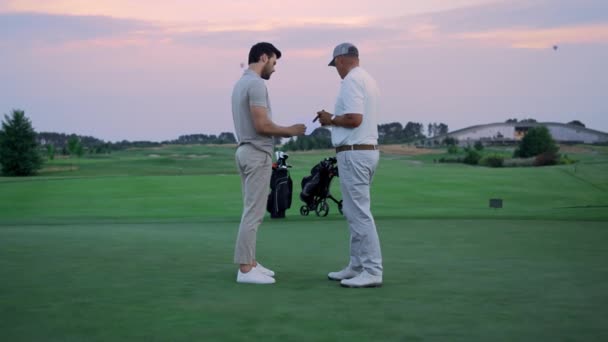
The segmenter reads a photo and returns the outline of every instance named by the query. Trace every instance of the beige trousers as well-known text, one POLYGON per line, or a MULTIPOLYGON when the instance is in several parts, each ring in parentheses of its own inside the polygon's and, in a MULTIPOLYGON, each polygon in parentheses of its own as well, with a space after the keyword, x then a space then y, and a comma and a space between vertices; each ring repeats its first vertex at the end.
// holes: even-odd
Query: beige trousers
POLYGON ((256 240, 258 228, 262 222, 265 214, 270 181, 272 173, 272 160, 269 154, 260 150, 249 144, 245 144, 238 147, 235 156, 236 162, 241 178, 243 205, 243 211, 236 241, 234 260, 235 264, 251 264, 256 257, 256 240))

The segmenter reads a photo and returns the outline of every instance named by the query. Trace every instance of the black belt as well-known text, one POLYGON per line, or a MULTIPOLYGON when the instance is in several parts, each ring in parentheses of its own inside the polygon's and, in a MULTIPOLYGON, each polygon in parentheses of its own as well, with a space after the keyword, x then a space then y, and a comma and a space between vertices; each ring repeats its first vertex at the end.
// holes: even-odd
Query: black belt
POLYGON ((365 144, 357 144, 355 145, 344 145, 336 147, 336 153, 352 150, 378 150, 378 146, 377 145, 365 144))

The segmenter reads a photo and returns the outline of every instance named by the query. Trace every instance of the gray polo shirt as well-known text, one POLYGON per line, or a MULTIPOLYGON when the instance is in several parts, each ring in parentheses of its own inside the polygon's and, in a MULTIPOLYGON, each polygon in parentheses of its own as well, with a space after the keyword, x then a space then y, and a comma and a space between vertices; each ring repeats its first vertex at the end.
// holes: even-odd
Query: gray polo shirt
POLYGON ((237 141, 241 144, 248 143, 265 152, 272 156, 274 141, 272 137, 261 135, 256 132, 253 121, 250 106, 255 106, 266 107, 269 119, 272 119, 272 111, 265 82, 258 74, 251 70, 247 69, 234 87, 232 95, 232 111, 237 141))

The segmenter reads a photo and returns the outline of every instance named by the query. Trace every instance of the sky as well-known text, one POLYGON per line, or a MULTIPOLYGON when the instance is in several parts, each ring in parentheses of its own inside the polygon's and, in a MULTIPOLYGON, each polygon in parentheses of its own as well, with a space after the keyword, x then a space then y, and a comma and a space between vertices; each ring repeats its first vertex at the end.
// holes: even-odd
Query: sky
POLYGON ((306 123, 309 133, 319 125, 311 121, 320 109, 332 110, 341 81, 335 69, 327 66, 335 45, 348 41, 359 47, 361 66, 375 78, 382 92, 379 123, 399 122, 446 123, 451 131, 478 124, 502 122, 510 118, 555 122, 579 120, 589 128, 608 132, 608 0, 447 0, 303 1, 107 0, 0 0, 0 114, 8 114, 14 109, 23 109, 37 131, 87 135, 108 141, 133 140, 167 141, 186 134, 216 134, 233 131, 230 97, 233 85, 243 73, 250 47, 261 40, 273 43, 284 53, 267 84, 276 124, 306 123))

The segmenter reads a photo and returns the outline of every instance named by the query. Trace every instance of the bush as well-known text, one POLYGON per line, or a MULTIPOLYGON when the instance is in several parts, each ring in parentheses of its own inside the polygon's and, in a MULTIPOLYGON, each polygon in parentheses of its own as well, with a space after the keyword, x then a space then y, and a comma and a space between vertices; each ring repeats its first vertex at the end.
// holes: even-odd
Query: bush
POLYGON ((474 146, 475 150, 480 151, 482 151, 484 148, 484 146, 482 142, 480 141, 476 141, 478 142, 475 142, 474 146))
POLYGON ((531 158, 519 158, 505 159, 503 163, 504 168, 505 167, 530 167, 535 165, 535 158, 533 157, 531 158))
POLYGON ((458 152, 458 147, 455 145, 449 145, 447 150, 449 154, 457 154, 458 152))
POLYGON ((477 165, 479 162, 481 158, 481 154, 477 151, 470 148, 466 150, 466 154, 463 160, 465 164, 473 165, 477 165))
POLYGON ((549 153, 553 155, 556 155, 559 149, 552 137, 548 129, 544 126, 538 126, 536 127, 530 128, 524 137, 520 142, 518 147, 514 153, 514 157, 525 158, 533 157, 545 153, 549 153))
POLYGON ((455 138, 451 137, 447 137, 443 140, 443 144, 448 145, 446 146, 456 145, 458 144, 458 140, 455 138))
POLYGON ((556 165, 560 157, 559 154, 552 152, 545 152, 536 156, 534 165, 537 166, 541 166, 556 165))
POLYGON ((577 163, 579 161, 572 159, 571 160, 567 154, 563 155, 562 155, 559 161, 559 164, 565 165, 569 165, 577 163))
POLYGON ((438 160, 439 163, 462 163, 463 161, 463 159, 459 157, 449 158, 448 158, 443 157, 438 160))
POLYGON ((55 146, 52 144, 47 144, 46 146, 46 150, 47 156, 49 159, 50 160, 54 160, 55 154, 55 146))
POLYGON ((490 167, 495 167, 495 168, 499 167, 503 167, 504 163, 504 157, 497 155, 491 155, 483 158, 480 162, 481 165, 484 165, 490 167))

